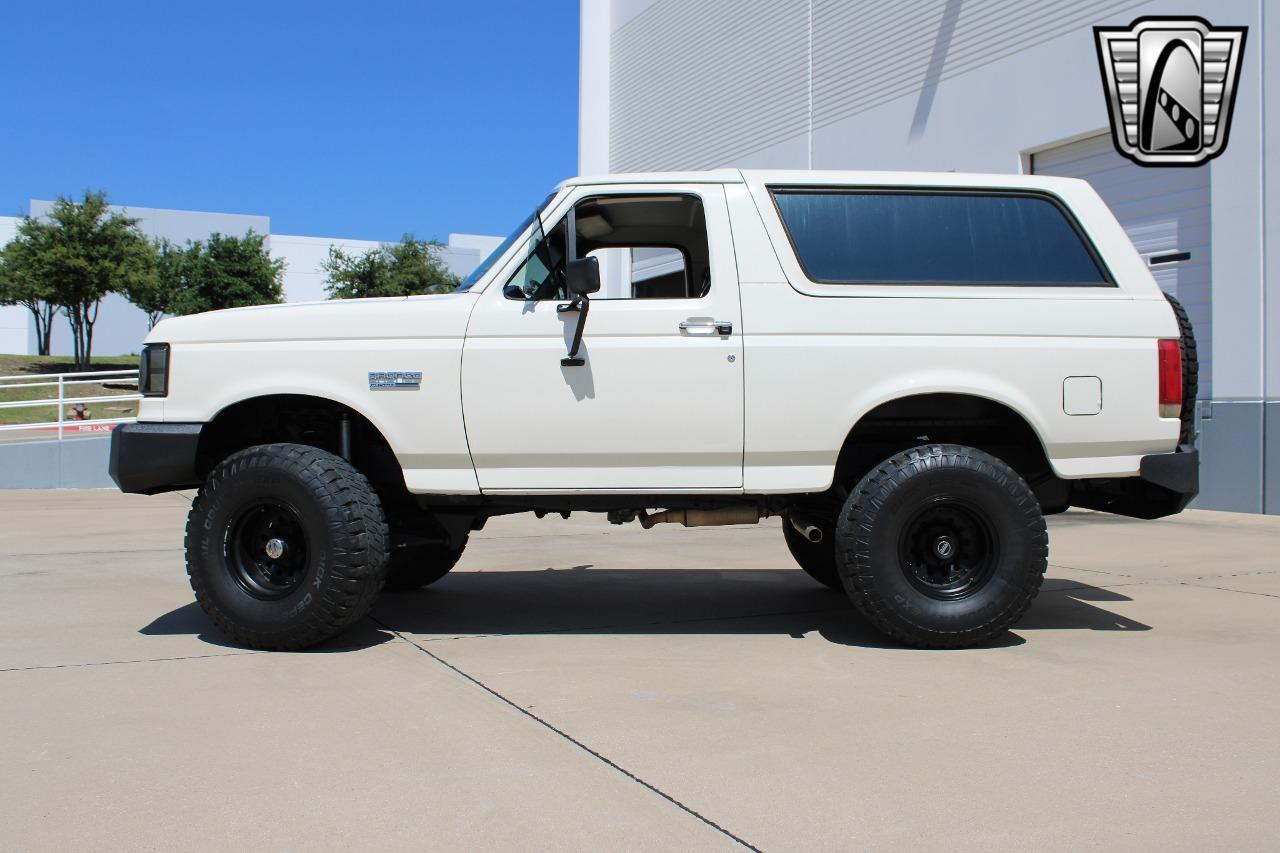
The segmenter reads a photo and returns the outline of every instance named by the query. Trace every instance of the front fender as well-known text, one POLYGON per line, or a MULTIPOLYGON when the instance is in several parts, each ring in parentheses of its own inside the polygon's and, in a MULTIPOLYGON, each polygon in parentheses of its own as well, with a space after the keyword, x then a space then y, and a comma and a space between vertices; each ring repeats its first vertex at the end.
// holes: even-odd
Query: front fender
POLYGON ((209 422, 229 406, 251 399, 279 395, 305 395, 333 401, 358 412, 383 434, 404 471, 406 486, 413 492, 475 494, 479 491, 463 428, 460 381, 461 338, 340 341, 284 341, 229 343, 188 343, 174 346, 168 397, 164 400, 163 415, 165 422, 209 422), (371 388, 369 374, 386 371, 422 372, 419 387, 371 388))

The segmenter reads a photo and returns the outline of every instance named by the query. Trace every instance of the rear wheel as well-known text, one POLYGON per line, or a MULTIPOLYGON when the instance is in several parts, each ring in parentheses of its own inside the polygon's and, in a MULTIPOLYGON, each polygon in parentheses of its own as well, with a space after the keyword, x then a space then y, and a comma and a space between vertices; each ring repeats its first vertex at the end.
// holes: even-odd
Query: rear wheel
POLYGON ((186 531, 187 570, 196 598, 214 625, 236 642, 255 648, 277 650, 301 649, 335 636, 367 614, 383 584, 387 565, 388 529, 379 500, 364 476, 341 457, 307 445, 272 444, 253 447, 232 455, 214 469, 192 504, 186 531))
POLYGON ((817 525, 822 534, 822 540, 816 543, 811 541, 794 528, 789 518, 783 518, 783 534, 790 553, 805 573, 815 580, 833 590, 843 592, 844 588, 836 565, 834 525, 830 524, 817 525))
POLYGON ((1025 481, 1004 462, 980 450, 956 445, 927 445, 898 453, 869 472, 851 493, 836 526, 836 561, 850 599, 870 622, 892 638, 918 647, 951 648, 973 645, 999 636, 1022 616, 1039 590, 1047 563, 1047 533, 1039 505, 1025 481))
POLYGON ((436 582, 449 573, 459 560, 466 545, 465 537, 462 544, 454 548, 448 548, 442 543, 407 545, 395 549, 392 553, 385 587, 386 591, 412 591, 436 582))

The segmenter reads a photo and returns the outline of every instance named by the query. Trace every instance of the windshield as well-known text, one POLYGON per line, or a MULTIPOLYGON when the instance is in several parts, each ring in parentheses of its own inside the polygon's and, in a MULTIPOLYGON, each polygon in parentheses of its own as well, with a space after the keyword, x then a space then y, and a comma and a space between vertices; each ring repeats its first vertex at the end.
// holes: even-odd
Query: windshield
POLYGON ((551 201, 557 193, 553 192, 511 232, 509 236, 490 253, 463 281, 456 290, 462 292, 468 290, 481 279, 498 260, 526 230, 551 201))

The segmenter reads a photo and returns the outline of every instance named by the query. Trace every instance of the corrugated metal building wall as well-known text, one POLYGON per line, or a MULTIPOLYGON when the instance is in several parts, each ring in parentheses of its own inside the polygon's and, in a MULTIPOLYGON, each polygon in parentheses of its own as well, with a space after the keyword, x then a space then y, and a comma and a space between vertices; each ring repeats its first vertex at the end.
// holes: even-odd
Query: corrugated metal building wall
POLYGON ((611 67, 610 163, 612 171, 637 171, 672 168, 711 168, 728 158, 744 155, 807 130, 808 50, 807 0, 712 0, 695 4, 667 1, 653 5, 615 33, 611 67))
POLYGON ((610 70, 610 167, 612 171, 714 168, 833 123, 1040 44, 1111 14, 1143 5, 1133 0, 1051 0, 1030 4, 1013 0, 919 0, 897 3, 833 0, 658 0, 614 32, 610 70), (945 63, 936 58, 944 41, 945 63))

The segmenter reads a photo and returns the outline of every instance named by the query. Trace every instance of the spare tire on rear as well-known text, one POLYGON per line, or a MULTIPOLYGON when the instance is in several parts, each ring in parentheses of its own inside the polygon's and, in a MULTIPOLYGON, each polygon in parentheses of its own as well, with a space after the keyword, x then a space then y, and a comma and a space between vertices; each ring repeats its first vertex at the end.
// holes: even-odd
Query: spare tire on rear
POLYGON ((1172 308, 1178 325, 1181 353, 1183 387, 1179 444, 1189 444, 1193 442, 1196 398, 1198 393, 1198 363, 1197 346, 1192 325, 1185 308, 1174 296, 1164 293, 1172 308))

